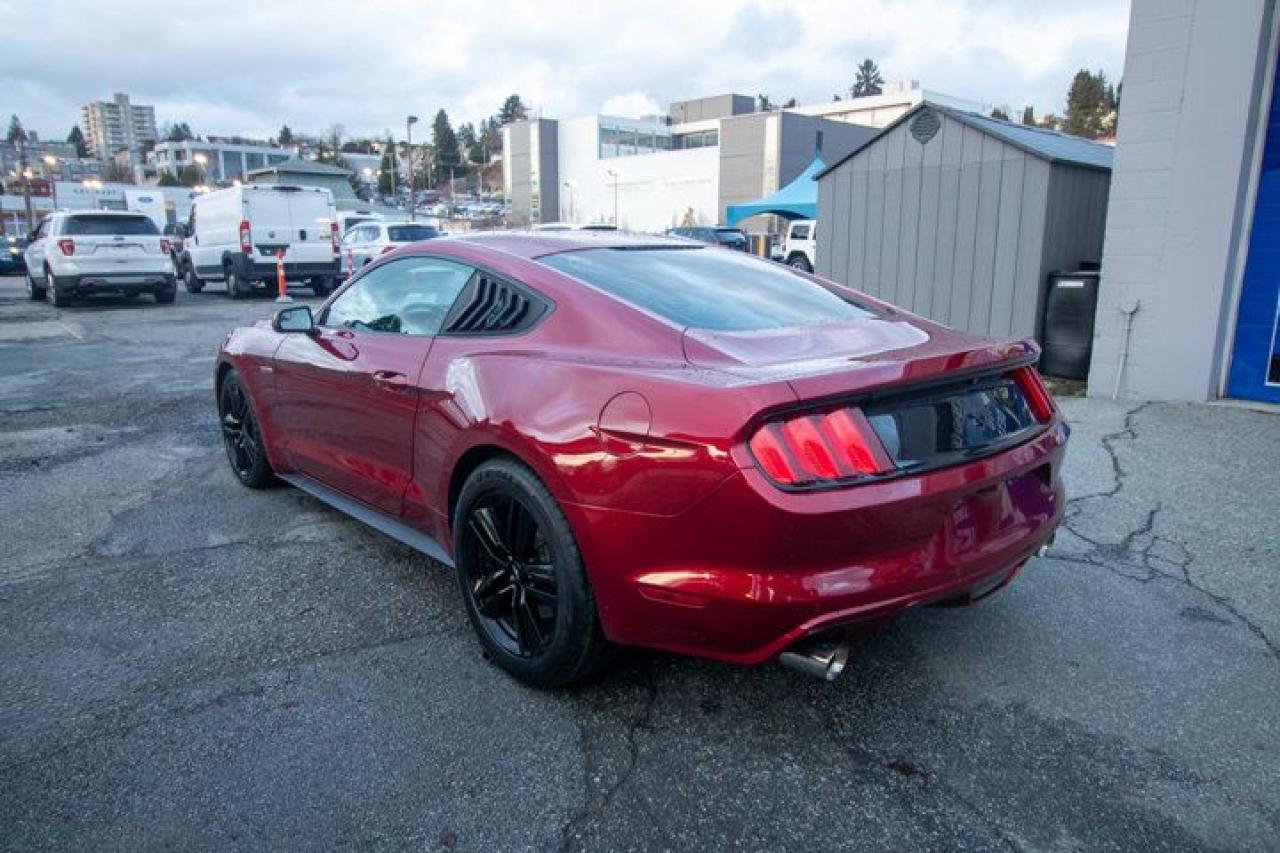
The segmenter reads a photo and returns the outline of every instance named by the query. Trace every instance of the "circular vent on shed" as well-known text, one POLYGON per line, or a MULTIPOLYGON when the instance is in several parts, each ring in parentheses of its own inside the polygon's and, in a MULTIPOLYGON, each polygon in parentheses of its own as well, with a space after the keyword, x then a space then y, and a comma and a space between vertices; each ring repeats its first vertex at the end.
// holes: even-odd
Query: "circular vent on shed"
POLYGON ((936 112, 930 109, 924 109, 912 121, 910 125, 910 134, 922 145, 928 143, 937 133, 940 128, 941 122, 936 112))

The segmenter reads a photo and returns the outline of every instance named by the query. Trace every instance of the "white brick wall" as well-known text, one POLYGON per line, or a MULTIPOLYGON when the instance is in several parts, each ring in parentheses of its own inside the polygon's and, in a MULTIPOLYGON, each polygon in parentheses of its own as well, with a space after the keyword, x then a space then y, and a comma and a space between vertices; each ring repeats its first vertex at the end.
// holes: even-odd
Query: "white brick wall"
POLYGON ((1102 270, 1102 278, 1089 387, 1090 394, 1111 395, 1116 377, 1125 324, 1120 309, 1140 299, 1120 395, 1137 398, 1204 400, 1216 396, 1221 368, 1230 338, 1229 323, 1236 251, 1247 221, 1245 201, 1254 145, 1254 129, 1270 31, 1269 0, 1133 0, 1102 270))

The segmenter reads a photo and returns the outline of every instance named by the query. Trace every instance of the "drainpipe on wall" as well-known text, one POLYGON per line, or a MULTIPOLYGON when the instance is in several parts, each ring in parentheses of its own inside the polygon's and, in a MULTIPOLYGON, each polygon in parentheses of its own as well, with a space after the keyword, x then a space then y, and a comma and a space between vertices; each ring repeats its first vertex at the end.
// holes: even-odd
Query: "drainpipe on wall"
POLYGON ((1130 341, 1134 317, 1140 308, 1140 300, 1135 300, 1119 307, 1125 318, 1125 327, 1122 347, 1118 363, 1113 394, 1113 400, 1117 400, 1120 390, 1122 378, 1127 359, 1129 353, 1130 341))

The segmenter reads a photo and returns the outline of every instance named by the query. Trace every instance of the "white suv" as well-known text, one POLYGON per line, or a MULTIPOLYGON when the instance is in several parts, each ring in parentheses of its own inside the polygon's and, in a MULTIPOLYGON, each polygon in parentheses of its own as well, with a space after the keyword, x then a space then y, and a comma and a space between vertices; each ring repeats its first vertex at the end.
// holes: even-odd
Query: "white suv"
POLYGON ((45 219, 31 236, 24 254, 27 267, 26 285, 31 300, 49 299, 55 306, 64 307, 75 297, 106 293, 130 295, 151 293, 159 303, 172 303, 175 298, 175 276, 168 239, 163 237, 149 216, 135 212, 94 210, 81 212, 56 212, 45 219))
POLYGON ((442 236, 442 231, 430 224, 412 221, 368 221, 356 225, 347 232, 342 241, 342 263, 349 274, 371 262, 384 253, 408 244, 442 236))

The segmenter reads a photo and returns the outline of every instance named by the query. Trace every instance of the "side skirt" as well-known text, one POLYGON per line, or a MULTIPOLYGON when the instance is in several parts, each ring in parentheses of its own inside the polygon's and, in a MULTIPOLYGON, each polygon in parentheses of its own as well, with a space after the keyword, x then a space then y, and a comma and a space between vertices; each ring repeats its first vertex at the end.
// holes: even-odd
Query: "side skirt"
POLYGON ((295 474, 277 475, 286 482, 339 511, 451 568, 455 566, 454 562, 441 545, 432 537, 358 501, 352 499, 306 476, 295 474))

